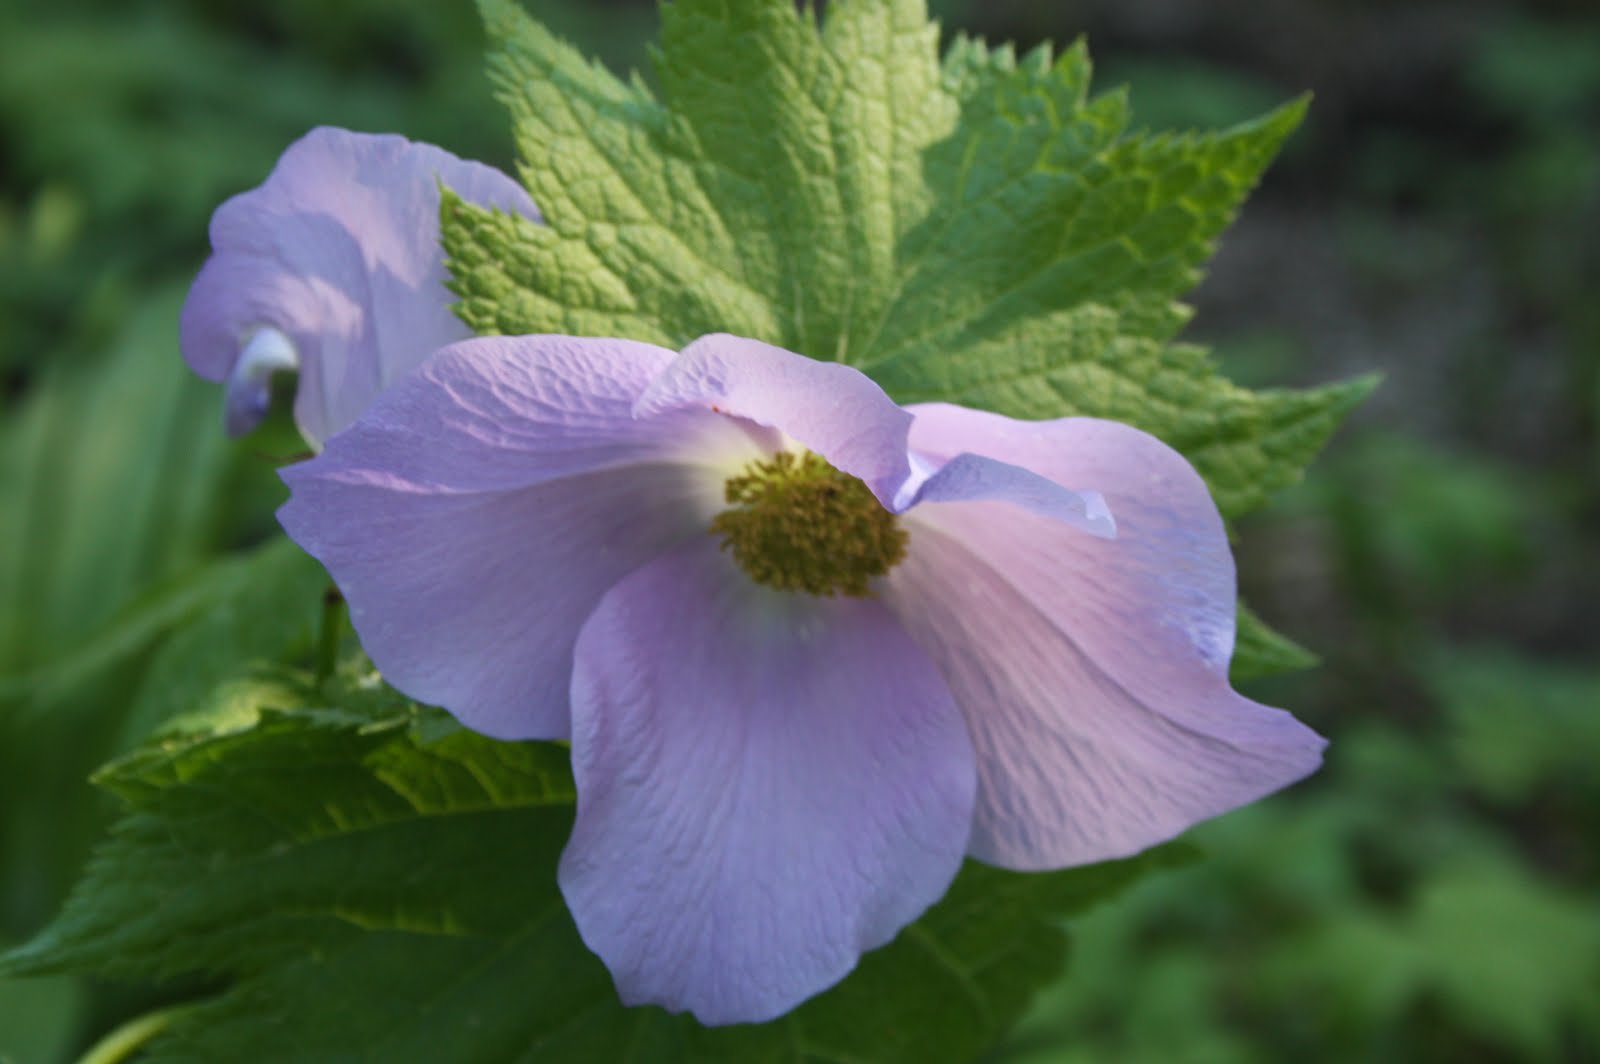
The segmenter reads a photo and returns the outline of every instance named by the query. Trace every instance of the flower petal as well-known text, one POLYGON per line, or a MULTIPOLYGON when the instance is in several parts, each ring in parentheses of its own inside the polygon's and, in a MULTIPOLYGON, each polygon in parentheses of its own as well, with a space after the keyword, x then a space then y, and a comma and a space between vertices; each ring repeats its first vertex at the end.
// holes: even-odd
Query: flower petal
POLYGON ((703 533, 721 483, 688 463, 684 448, 731 434, 724 444, 736 448, 740 434, 731 421, 692 410, 639 422, 630 413, 635 398, 673 353, 636 342, 555 337, 474 339, 445 349, 380 397, 355 425, 331 439, 320 456, 282 471, 293 495, 278 514, 292 538, 325 564, 350 603, 352 622, 370 656, 392 684, 413 697, 442 706, 474 729, 501 738, 558 738, 567 735, 572 649, 577 633, 601 595, 623 576, 688 536, 703 533))
POLYGON ((958 869, 967 840, 974 782, 971 746, 959 712, 925 656, 876 601, 786 595, 757 587, 710 544, 689 546, 632 574, 604 598, 579 637, 573 686, 573 761, 579 797, 576 824, 559 872, 562 887, 585 941, 608 963, 624 1001, 692 1011, 705 1023, 756 1022, 778 1015, 845 976, 863 951, 883 944, 943 894, 958 869))
POLYGON ((212 254, 192 288, 182 316, 182 350, 193 369, 210 380, 226 379, 253 334, 270 326, 288 337, 302 365, 295 419, 314 446, 352 421, 375 395, 438 348, 471 335, 451 311, 438 225, 440 181, 471 201, 538 218, 538 212, 521 187, 500 172, 398 136, 360 134, 320 127, 288 148, 265 183, 228 201, 212 216, 212 254))
POLYGON ((917 486, 909 501, 899 508, 903 511, 925 503, 1001 501, 1071 524, 1102 538, 1116 538, 1115 519, 1098 491, 1075 491, 1019 466, 970 453, 960 453, 949 459, 917 486))
POLYGON ((777 429, 843 471, 862 480, 888 508, 911 472, 906 451, 910 416, 859 370, 841 364, 817 361, 759 341, 717 333, 692 342, 640 400, 638 411, 642 414, 685 407, 708 408, 777 429))
POLYGON ((1096 538, 1048 517, 997 502, 928 503, 909 513, 910 555, 884 582, 884 601, 937 663, 967 716, 978 758, 979 791, 970 853, 992 863, 1024 870, 1067 866, 1131 854, 1299 779, 1318 767, 1323 740, 1285 713, 1244 699, 1227 684, 1235 610, 1234 572, 1223 525, 1201 479, 1181 456, 1150 436, 1118 423, 1086 419, 1030 423, 944 405, 913 406, 912 447, 934 459, 972 451, 1023 467, 1058 483, 1099 488, 1118 522, 1115 540, 1096 538))
POLYGON ((267 413, 270 405, 272 377, 278 373, 297 371, 299 367, 298 353, 290 339, 276 328, 264 327, 256 331, 243 346, 238 359, 228 375, 225 388, 224 417, 225 428, 230 436, 244 435, 257 426, 267 413))

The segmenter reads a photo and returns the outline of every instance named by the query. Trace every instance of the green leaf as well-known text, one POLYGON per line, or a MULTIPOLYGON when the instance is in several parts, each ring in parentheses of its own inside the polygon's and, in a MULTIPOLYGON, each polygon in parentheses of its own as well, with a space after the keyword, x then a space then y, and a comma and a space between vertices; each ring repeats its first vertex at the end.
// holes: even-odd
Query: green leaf
POLYGON ((490 71, 513 113, 524 176, 549 224, 541 228, 447 202, 447 246, 457 258, 464 317, 482 331, 552 331, 627 336, 675 344, 715 328, 773 340, 832 358, 844 322, 869 320, 893 283, 895 243, 930 203, 920 175, 920 149, 953 128, 956 108, 939 86, 935 31, 917 2, 836 5, 824 37, 809 15, 773 0, 733 5, 700 1, 663 8, 663 41, 655 64, 670 106, 659 105, 639 80, 626 86, 530 21, 508 1, 490 0, 480 6, 498 48, 490 71), (477 250, 513 250, 511 260, 466 262, 477 250))
POLYGON ((509 0, 482 0, 496 50, 490 70, 514 118, 523 178, 547 218, 543 227, 446 197, 442 221, 462 317, 481 333, 559 332, 629 337, 677 347, 706 332, 731 331, 861 367, 902 402, 943 399, 1030 418, 1083 414, 1125 420, 1164 438, 1196 462, 1228 516, 1247 511, 1293 480, 1372 381, 1301 392, 1244 390, 1221 378, 1203 348, 1169 342, 1189 315, 1175 300, 1195 284, 1214 241, 1304 111, 1303 100, 1221 133, 1179 136, 1130 133, 1123 95, 1089 96, 1090 64, 1081 43, 1054 57, 1044 48, 1021 58, 958 36, 941 63, 922 0, 861 0, 831 4, 821 27, 787 0, 683 0, 663 7, 663 44, 656 58, 660 97, 637 78, 624 84, 531 21, 509 0))
POLYGON ((147 664, 137 695, 128 709, 123 733, 131 741, 180 714, 192 711, 218 686, 252 663, 293 661, 308 658, 322 622, 324 596, 331 586, 322 566, 287 538, 276 539, 253 551, 219 559, 208 568, 208 594, 201 609, 163 641, 147 664))
POLYGON ((115 349, 91 367, 52 372, 35 388, 6 428, 0 450, 0 675, 36 669, 88 638, 142 592, 180 573, 214 546, 221 523, 219 486, 228 479, 231 451, 220 429, 217 389, 195 378, 176 355, 176 320, 181 292, 169 289, 133 316, 115 349))
POLYGON ((64 1059, 83 1017, 86 994, 81 980, 65 977, 54 977, 46 979, 18 980, 0 980, 0 1064, 26 1064, 64 1059))
POLYGON ((124 802, 125 814, 60 918, 34 941, 0 960, 0 971, 15 976, 87 968, 119 978, 223 977, 227 989, 180 1016, 150 1050, 150 1060, 172 1063, 231 1059, 484 1061, 952 1061, 973 1059, 1015 1019, 1033 990, 1057 973, 1065 941, 1056 924, 1175 857, 1167 849, 1129 861, 1042 875, 1013 874, 969 863, 946 899, 838 986, 770 1025, 709 1029, 654 1008, 622 1009, 602 965, 583 947, 555 885, 555 866, 572 818, 573 789, 564 749, 556 744, 496 742, 465 731, 435 728, 433 718, 357 672, 325 691, 282 671, 235 688, 210 717, 159 738, 105 769, 97 779, 124 802))
POLYGON ((1243 602, 1238 605, 1236 638, 1233 657, 1230 664, 1230 676, 1235 680, 1301 670, 1315 666, 1320 660, 1315 654, 1271 629, 1243 602))
POLYGON ((129 660, 171 627, 194 615, 233 578, 205 566, 232 542, 270 529, 270 508, 281 495, 271 461, 226 438, 220 429, 220 391, 194 375, 177 355, 177 316, 184 290, 166 286, 129 317, 116 343, 100 360, 44 374, 0 432, 0 704, 20 700, 51 709, 109 668, 129 660))
POLYGON ((1592 1027, 1594 988, 1600 977, 1600 922, 1590 901, 1514 868, 1486 862, 1479 867, 1448 867, 1431 874, 1399 914, 1357 905, 1337 912, 1327 922, 1287 941, 1268 969, 1297 1003, 1314 994, 1333 1015, 1343 1014, 1359 1030, 1393 1029, 1405 1009, 1426 998, 1436 998, 1455 1025, 1515 1051, 1517 1060, 1559 1060, 1566 1025, 1581 1018, 1592 1027))
POLYGON ((1593 767, 1600 749, 1600 670, 1528 658, 1505 647, 1474 645, 1441 649, 1424 662, 1424 681, 1448 714, 1448 743, 1458 775, 1481 797, 1496 805, 1523 805, 1542 794, 1600 795, 1593 767))
POLYGON ((132 691, 138 689, 146 651, 210 602, 215 588, 207 561, 226 548, 271 528, 270 508, 280 491, 271 463, 221 434, 219 389, 195 376, 178 356, 177 319, 183 288, 162 284, 133 307, 109 297, 85 318, 83 345, 111 328, 106 348, 89 356, 68 341, 0 414, 0 780, 0 933, 19 935, 36 929, 52 913, 103 827, 104 808, 82 781, 118 747, 132 691))
POLYGON ((132 739, 174 714, 192 709, 215 685, 254 660, 285 661, 302 657, 320 617, 323 595, 330 582, 319 564, 282 536, 254 550, 221 556, 199 565, 134 600, 111 623, 42 669, 14 677, 0 677, 0 698, 25 698, 37 707, 57 710, 80 682, 151 648, 133 698, 120 700, 124 732, 132 739))
POLYGON ((1453 1012, 1467 1025, 1517 1048, 1531 1060, 1555 1060, 1561 1055, 1561 1020, 1592 1009, 1595 988, 1600 985, 1600 920, 1591 897, 1574 896, 1520 873, 1478 873, 1443 875, 1426 886, 1411 918, 1420 964, 1453 1012))

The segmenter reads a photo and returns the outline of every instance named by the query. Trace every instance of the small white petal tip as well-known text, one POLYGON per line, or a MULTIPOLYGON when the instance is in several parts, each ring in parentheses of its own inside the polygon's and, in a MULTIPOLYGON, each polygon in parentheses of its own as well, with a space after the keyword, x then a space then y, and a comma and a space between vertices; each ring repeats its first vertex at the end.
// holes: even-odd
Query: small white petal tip
POLYGON ((1093 534, 1105 539, 1112 540, 1117 538, 1117 527, 1115 519, 1102 494, 1096 491, 1084 491, 1079 493, 1084 505, 1084 527, 1093 534))
POLYGON ((275 328, 263 327, 256 330, 245 344, 225 383, 224 424, 229 436, 241 436, 253 430, 266 415, 271 402, 271 377, 278 372, 292 372, 298 370, 300 363, 296 348, 288 336, 275 328))

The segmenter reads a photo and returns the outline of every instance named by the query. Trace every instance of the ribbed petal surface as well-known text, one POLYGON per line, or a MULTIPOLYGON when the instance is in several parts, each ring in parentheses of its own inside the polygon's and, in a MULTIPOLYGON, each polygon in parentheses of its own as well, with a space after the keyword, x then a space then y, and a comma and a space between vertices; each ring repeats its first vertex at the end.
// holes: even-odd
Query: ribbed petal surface
POLYGON ((673 353, 646 344, 561 337, 479 338, 447 348, 375 401, 368 413, 315 458, 282 471, 293 495, 278 516, 294 540, 324 563, 347 598, 362 644, 391 683, 413 697, 445 707, 473 729, 502 738, 565 738, 572 649, 579 629, 602 595, 623 576, 690 536, 701 535, 721 484, 692 463, 696 449, 751 447, 734 422, 692 410, 640 422, 630 413, 635 399, 673 353))
POLYGON ((885 943, 947 890, 966 848, 974 785, 971 745, 958 710, 927 657, 876 601, 785 595, 754 586, 711 545, 699 543, 632 574, 603 599, 578 640, 573 690, 573 761, 579 796, 577 822, 560 870, 562 887, 586 942, 607 962, 624 1001, 692 1011, 706 1023, 756 1022, 777 1016, 846 975, 863 951, 885 943))
POLYGON ((926 503, 908 513, 909 558, 884 580, 884 601, 939 666, 967 717, 978 759, 979 786, 971 853, 988 862, 1020 869, 1056 868, 1131 854, 1298 779, 1317 768, 1324 740, 1284 713, 1235 694, 1227 680, 1235 610, 1234 570, 1223 525, 1201 479, 1181 456, 1152 437, 1118 423, 1084 419, 1029 423, 950 406, 913 407, 912 447, 934 465, 966 451, 1011 463, 1068 487, 1099 490, 1116 522, 1115 539, 1098 538, 1067 522, 1005 502, 926 503))

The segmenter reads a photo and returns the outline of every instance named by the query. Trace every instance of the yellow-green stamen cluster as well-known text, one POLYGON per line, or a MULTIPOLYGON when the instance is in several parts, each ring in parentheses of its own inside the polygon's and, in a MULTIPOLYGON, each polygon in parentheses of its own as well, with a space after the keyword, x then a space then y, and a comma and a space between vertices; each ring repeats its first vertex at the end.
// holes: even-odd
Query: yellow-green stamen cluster
POLYGON ((895 515, 885 509, 861 480, 841 472, 814 453, 779 452, 767 460, 754 462, 726 482, 725 499, 731 506, 712 520, 710 529, 723 537, 722 545, 753 580, 768 587, 823 596, 868 596, 870 579, 885 574, 905 556, 908 536, 895 515))

